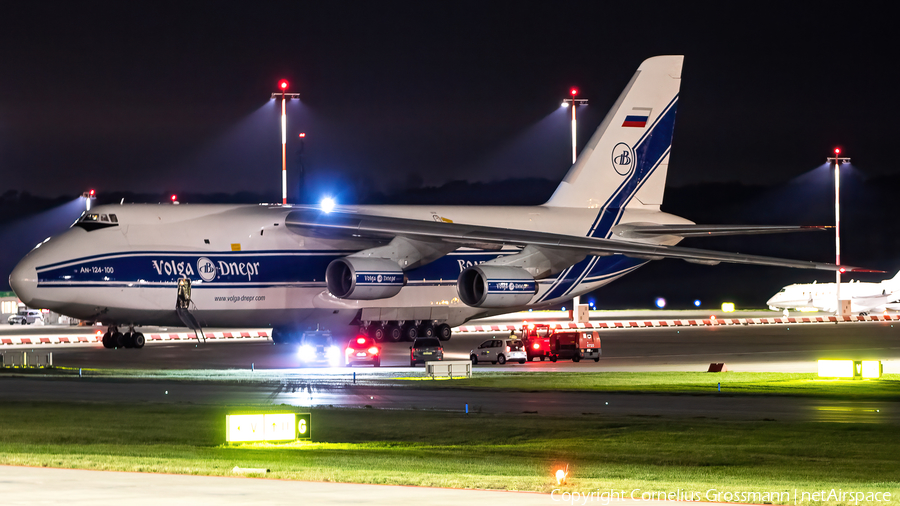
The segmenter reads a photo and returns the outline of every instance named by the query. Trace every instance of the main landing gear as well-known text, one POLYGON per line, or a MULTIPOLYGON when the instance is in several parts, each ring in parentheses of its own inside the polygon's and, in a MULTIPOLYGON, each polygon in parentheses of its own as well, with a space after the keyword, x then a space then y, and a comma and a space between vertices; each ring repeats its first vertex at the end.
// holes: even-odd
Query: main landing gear
POLYGON ((379 322, 368 322, 361 327, 360 331, 378 342, 390 342, 413 341, 418 337, 437 337, 442 341, 446 341, 450 339, 452 335, 451 327, 445 323, 435 325, 433 321, 399 321, 379 322))
POLYGON ((111 325, 101 339, 104 347, 108 349, 117 348, 135 348, 139 349, 144 347, 145 343, 145 337, 142 333, 135 331, 133 326, 125 333, 120 332, 117 326, 111 325))

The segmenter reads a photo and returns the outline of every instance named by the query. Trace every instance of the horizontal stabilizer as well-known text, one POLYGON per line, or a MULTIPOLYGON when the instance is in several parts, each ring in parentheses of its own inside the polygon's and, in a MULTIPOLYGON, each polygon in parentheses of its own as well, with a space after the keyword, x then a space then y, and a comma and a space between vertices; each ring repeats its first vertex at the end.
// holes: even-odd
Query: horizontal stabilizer
POLYGON ((636 258, 674 258, 712 264, 718 262, 773 266, 847 272, 867 270, 851 266, 741 254, 682 247, 647 244, 626 241, 567 235, 544 232, 431 221, 394 217, 337 212, 327 213, 313 208, 290 211, 284 222, 289 228, 305 234, 313 233, 350 238, 390 239, 396 236, 437 239, 463 247, 475 244, 492 244, 522 247, 533 245, 596 256, 603 256, 619 254, 636 258))
POLYGON ((826 230, 834 227, 824 226, 788 226, 766 225, 683 225, 679 224, 667 225, 639 225, 625 224, 613 227, 613 235, 624 238, 643 238, 666 235, 684 237, 699 237, 722 236, 768 234, 816 231, 826 230))

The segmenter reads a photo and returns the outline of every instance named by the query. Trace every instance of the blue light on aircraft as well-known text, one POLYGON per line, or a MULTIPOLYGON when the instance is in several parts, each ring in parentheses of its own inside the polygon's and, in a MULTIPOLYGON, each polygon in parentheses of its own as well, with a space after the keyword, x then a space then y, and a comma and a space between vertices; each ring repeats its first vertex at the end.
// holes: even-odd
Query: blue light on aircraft
POLYGON ((666 304, 666 300, 664 298, 660 297, 655 300, 655 305, 660 309, 664 308, 666 304))
POLYGON ((325 197, 327 198, 322 199, 320 203, 321 210, 326 213, 330 213, 334 209, 335 205, 335 200, 329 197, 325 197))
POLYGON ((693 303, 695 307, 699 307, 701 305, 701 301, 698 299, 693 301, 695 302, 693 303))

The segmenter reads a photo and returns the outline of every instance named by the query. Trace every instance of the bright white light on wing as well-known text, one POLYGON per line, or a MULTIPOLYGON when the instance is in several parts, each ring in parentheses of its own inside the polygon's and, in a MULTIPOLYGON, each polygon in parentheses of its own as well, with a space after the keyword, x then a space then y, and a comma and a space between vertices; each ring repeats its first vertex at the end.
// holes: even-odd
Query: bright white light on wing
POLYGON ((320 205, 322 211, 326 213, 330 213, 334 208, 336 204, 333 198, 327 197, 321 200, 320 205))
POLYGON ((567 104, 569 103, 564 101, 564 102, 561 103, 561 107, 566 108, 567 108, 569 104, 567 104))

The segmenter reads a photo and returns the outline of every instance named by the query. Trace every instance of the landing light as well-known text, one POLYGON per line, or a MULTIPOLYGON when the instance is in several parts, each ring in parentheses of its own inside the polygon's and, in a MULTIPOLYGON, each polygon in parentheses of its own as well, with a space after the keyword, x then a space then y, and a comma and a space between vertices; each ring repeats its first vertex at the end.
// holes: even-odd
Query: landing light
POLYGON ((695 299, 693 303, 695 307, 699 307, 701 304, 701 302, 698 298, 696 301, 695 299))
POLYGON ((325 197, 327 198, 322 199, 320 203, 321 210, 326 213, 330 213, 334 209, 335 205, 335 201, 329 197, 325 197))
POLYGON ((734 312, 735 310, 735 304, 730 302, 726 302, 722 304, 721 308, 723 312, 734 312))
POLYGON ((569 104, 567 103, 569 102, 562 102, 561 105, 562 108, 567 108, 569 104))
POLYGON ((658 308, 663 309, 666 305, 666 300, 661 297, 656 299, 655 304, 658 308))

